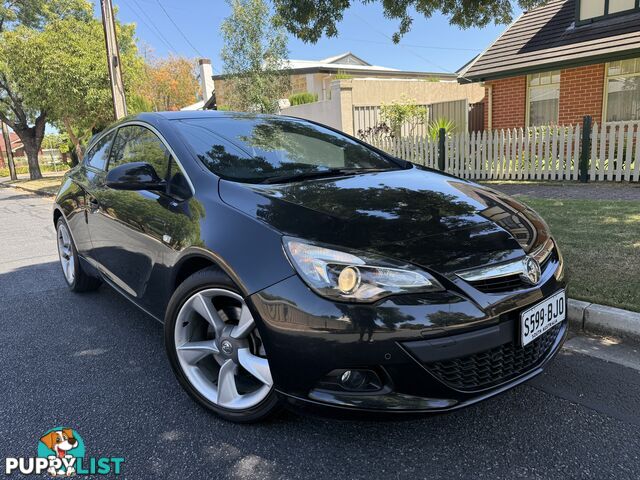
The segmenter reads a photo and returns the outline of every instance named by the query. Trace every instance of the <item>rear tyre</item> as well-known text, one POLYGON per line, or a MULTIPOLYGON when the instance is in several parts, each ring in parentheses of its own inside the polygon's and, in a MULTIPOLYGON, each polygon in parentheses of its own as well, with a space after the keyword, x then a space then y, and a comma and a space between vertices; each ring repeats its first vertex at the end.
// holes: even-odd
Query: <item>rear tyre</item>
POLYGON ((164 324, 165 344, 170 363, 177 379, 190 396, 203 406, 226 420, 241 423, 259 422, 280 411, 280 404, 275 391, 265 349, 254 319, 240 292, 229 278, 214 268, 206 268, 191 275, 176 289, 169 302, 164 324))
POLYGON ((80 262, 79 257, 68 226, 64 218, 60 217, 56 223, 57 243, 60 262, 65 280, 70 290, 77 293, 95 290, 101 285, 102 281, 84 271, 80 262))

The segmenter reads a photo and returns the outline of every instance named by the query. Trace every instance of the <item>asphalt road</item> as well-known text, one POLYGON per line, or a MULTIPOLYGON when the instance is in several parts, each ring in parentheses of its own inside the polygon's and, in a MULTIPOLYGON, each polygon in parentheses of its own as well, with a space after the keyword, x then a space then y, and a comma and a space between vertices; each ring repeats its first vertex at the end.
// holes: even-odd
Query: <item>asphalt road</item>
POLYGON ((474 478, 554 478, 633 479, 640 478, 640 370, 565 350, 544 375, 505 394, 459 412, 404 421, 367 422, 341 421, 288 414, 266 425, 239 426, 221 421, 194 404, 175 382, 164 353, 161 326, 106 287, 92 294, 76 295, 67 291, 57 262, 50 200, 0 187, 0 387, 0 462, 7 456, 29 457, 36 454, 39 437, 54 426, 65 425, 75 428, 86 442, 87 456, 125 457, 122 478, 140 479, 269 478, 422 478, 437 479, 474 478))

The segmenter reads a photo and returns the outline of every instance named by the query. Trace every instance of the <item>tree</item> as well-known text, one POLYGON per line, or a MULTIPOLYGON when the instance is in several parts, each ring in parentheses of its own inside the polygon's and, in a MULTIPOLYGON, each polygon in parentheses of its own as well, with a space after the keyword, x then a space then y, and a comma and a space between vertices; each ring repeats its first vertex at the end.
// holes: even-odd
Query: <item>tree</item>
MULTIPOLYGON (((83 155, 81 146, 97 131, 101 130, 113 121, 113 105, 105 52, 103 27, 100 20, 93 18, 86 20, 70 18, 51 22, 41 33, 40 68, 30 73, 32 80, 38 87, 36 91, 31 91, 34 102, 39 102, 46 107, 52 122, 61 130, 66 132, 74 145, 75 152, 79 161, 83 155)), ((117 22, 116 27, 126 91, 128 96, 139 87, 143 74, 143 60, 138 54, 135 42, 135 27, 131 25, 123 25, 117 22)))
MULTIPOLYGON (((40 105, 47 109, 49 120, 68 135, 73 144, 77 159, 81 159, 83 154, 81 146, 93 133, 102 129, 113 120, 113 107, 104 47, 103 29, 100 21, 94 18, 79 20, 75 18, 67 18, 51 22, 42 32, 27 30, 14 43, 15 56, 21 51, 31 52, 28 58, 15 64, 14 69, 16 77, 28 79, 33 88, 24 87, 24 95, 31 103, 40 105)), ((142 74, 142 60, 137 53, 133 26, 116 24, 121 54, 122 67, 128 93, 139 84, 142 74)))
POLYGON ((46 107, 28 97, 28 92, 38 87, 29 78, 16 74, 18 70, 27 68, 28 61, 35 61, 34 65, 38 65, 37 50, 41 44, 34 40, 47 24, 58 19, 69 18, 85 19, 91 16, 92 6, 86 0, 1 0, 0 5, 0 119, 13 129, 23 143, 28 162, 31 179, 37 179, 42 177, 38 163, 38 153, 43 139, 47 115, 46 107))
MULTIPOLYGON (((361 3, 381 2, 385 17, 399 21, 398 31, 393 36, 393 42, 398 43, 403 35, 410 30, 414 12, 427 18, 438 12, 449 18, 450 24, 463 28, 482 27, 492 22, 504 24, 512 22, 513 16, 513 3, 524 9, 529 9, 545 3, 549 0, 360 0, 361 3)), ((304 41, 315 43, 324 35, 334 37, 338 33, 337 24, 342 20, 344 13, 355 1, 349 0, 274 0, 276 10, 288 31, 304 41)))
POLYGON ((285 31, 276 17, 271 17, 269 9, 264 0, 230 0, 232 14, 221 24, 224 43, 221 55, 226 80, 229 84, 229 99, 226 103, 232 110, 245 111, 257 111, 265 113, 273 113, 278 111, 278 100, 285 97, 289 89, 289 79, 286 59, 288 54, 285 31))
POLYGON ((138 94, 146 101, 149 108, 156 111, 171 110, 177 110, 196 101, 199 85, 195 73, 194 62, 188 58, 171 55, 166 58, 152 58, 145 66, 144 80, 138 94))

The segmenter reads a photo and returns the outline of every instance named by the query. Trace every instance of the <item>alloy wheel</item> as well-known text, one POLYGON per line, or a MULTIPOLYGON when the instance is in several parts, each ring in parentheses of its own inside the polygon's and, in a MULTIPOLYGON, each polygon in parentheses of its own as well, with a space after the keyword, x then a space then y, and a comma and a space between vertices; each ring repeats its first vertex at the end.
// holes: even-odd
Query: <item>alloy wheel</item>
POLYGON ((174 332, 175 346, 178 360, 184 374, 194 388, 206 399, 217 406, 232 410, 245 410, 260 404, 269 394, 273 386, 273 382, 266 354, 253 317, 243 298, 235 292, 219 288, 209 288, 195 293, 186 300, 179 311, 174 332))
POLYGON ((59 256, 64 275, 69 285, 72 285, 75 279, 75 256, 71 236, 67 227, 62 221, 58 224, 57 240, 59 256))

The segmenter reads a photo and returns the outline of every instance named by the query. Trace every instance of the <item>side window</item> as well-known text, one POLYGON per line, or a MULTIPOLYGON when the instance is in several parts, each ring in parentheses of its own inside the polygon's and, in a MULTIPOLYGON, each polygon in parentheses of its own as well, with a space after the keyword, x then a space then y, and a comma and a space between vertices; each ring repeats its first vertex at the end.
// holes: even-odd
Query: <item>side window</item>
POLYGON ((123 164, 135 162, 144 162, 153 166, 159 177, 163 179, 167 178, 170 153, 161 140, 149 129, 139 126, 124 126, 118 130, 112 151, 109 163, 109 169, 123 164))
POLYGON ((106 169, 110 146, 114 136, 114 132, 110 132, 94 145, 87 153, 84 158, 85 164, 98 169, 102 170, 106 169))

